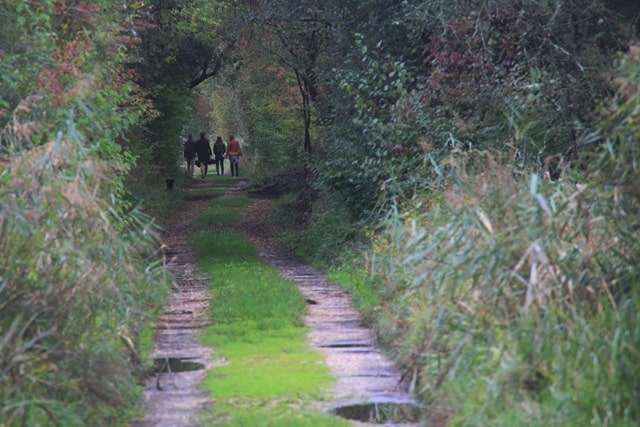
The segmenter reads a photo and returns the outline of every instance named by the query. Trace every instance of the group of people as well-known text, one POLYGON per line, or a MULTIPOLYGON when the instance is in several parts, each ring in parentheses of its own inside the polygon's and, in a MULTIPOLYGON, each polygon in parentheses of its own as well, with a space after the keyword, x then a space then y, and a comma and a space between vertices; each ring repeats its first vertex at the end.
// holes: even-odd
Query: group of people
POLYGON ((215 163, 217 175, 224 175, 224 159, 228 157, 230 165, 232 177, 239 177, 239 164, 242 153, 239 142, 233 135, 229 135, 227 144, 224 143, 221 136, 217 136, 212 149, 209 141, 206 137, 204 132, 201 132, 198 140, 194 142, 192 134, 188 135, 187 139, 184 143, 184 157, 187 167, 187 173, 190 177, 194 177, 195 167, 198 164, 201 174, 201 179, 205 178, 208 172, 208 165, 215 163))

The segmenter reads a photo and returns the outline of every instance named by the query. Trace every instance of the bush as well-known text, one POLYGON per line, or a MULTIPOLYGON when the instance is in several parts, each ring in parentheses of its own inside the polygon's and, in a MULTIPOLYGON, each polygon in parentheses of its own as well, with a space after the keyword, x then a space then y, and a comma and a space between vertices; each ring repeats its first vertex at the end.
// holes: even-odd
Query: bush
MULTIPOLYGON (((515 161, 528 167, 542 167, 546 157, 557 155, 573 161, 581 152, 580 125, 593 125, 594 100, 610 96, 610 87, 603 75, 609 70, 624 37, 603 3, 591 0, 537 2, 500 0, 487 2, 452 2, 447 0, 431 0, 399 4, 394 9, 385 3, 379 26, 366 19, 346 23, 340 15, 335 21, 337 40, 348 40, 349 44, 332 64, 331 77, 322 91, 331 95, 317 104, 322 116, 323 141, 318 150, 322 157, 318 162, 320 190, 337 195, 347 203, 355 220, 368 219, 397 202, 431 190, 429 186, 439 183, 437 165, 452 147, 477 148, 510 153, 515 161)), ((380 4, 373 2, 366 9, 369 13, 380 4)))
POLYGON ((337 198, 315 200, 310 208, 305 202, 302 206, 297 201, 293 204, 287 199, 282 200, 276 208, 271 221, 279 227, 278 231, 291 249, 308 260, 320 264, 326 265, 336 261, 336 256, 355 247, 363 240, 362 223, 352 223, 350 215, 344 203, 340 203, 337 198))

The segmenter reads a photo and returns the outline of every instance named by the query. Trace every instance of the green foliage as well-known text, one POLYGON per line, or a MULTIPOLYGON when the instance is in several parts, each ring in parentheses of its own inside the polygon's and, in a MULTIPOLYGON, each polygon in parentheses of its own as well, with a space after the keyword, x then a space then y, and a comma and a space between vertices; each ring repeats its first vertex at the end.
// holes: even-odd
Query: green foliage
MULTIPOLYGON (((605 139, 604 144, 593 144, 602 141, 597 138, 590 139, 592 143, 587 151, 584 167, 588 168, 593 178, 603 185, 615 185, 625 193, 625 199, 631 198, 637 204, 637 197, 630 191, 635 182, 638 165, 632 161, 638 157, 638 140, 640 136, 640 120, 638 116, 637 107, 640 97, 640 89, 638 82, 640 75, 640 46, 633 44, 625 55, 620 57, 618 66, 612 76, 617 89, 616 94, 613 98, 605 100, 600 107, 599 113, 601 118, 601 138, 605 139), (593 167, 592 161, 596 162, 597 167, 593 167)), ((631 205, 626 209, 634 209, 631 205)))
POLYGON ((256 169, 264 174, 275 174, 295 169, 303 163, 303 151, 296 141, 300 141, 303 134, 303 123, 300 119, 299 109, 292 96, 292 85, 286 86, 286 79, 281 86, 267 83, 274 81, 278 82, 276 76, 285 70, 274 67, 269 70, 251 70, 242 86, 243 97, 247 98, 246 111, 250 134, 252 139, 252 159, 256 169))
MULTIPOLYGON (((282 224, 281 219, 285 219, 294 214, 295 206, 286 203, 278 206, 272 217, 272 222, 277 225, 283 226, 281 238, 287 243, 290 248, 300 255, 315 263, 326 264, 336 259, 336 255, 342 253, 344 249, 353 247, 363 238, 362 223, 353 223, 350 214, 346 207, 334 198, 319 200, 314 206, 313 212, 303 225, 298 223, 292 228, 282 224), (305 227, 302 233, 300 226, 305 227)), ((294 221, 305 212, 298 212, 294 221)))
POLYGON ((327 275, 332 282, 337 283, 348 291, 355 306, 366 323, 373 323, 375 318, 375 314, 378 309, 381 302, 381 298, 382 284, 366 269, 359 252, 343 250, 338 255, 339 262, 334 262, 328 270, 327 275))
POLYGON ((618 88, 616 96, 604 103, 600 112, 602 118, 601 138, 593 138, 590 150, 586 152, 579 164, 587 170, 587 183, 595 187, 602 197, 593 198, 594 209, 597 213, 611 223, 611 234, 617 237, 615 247, 606 263, 602 263, 602 269, 615 278, 612 284, 615 297, 626 294, 633 286, 627 275, 637 278, 637 273, 626 264, 634 260, 640 249, 638 245, 636 217, 633 213, 640 209, 640 198, 635 188, 640 175, 639 163, 640 151, 638 140, 640 133, 640 123, 637 106, 640 99, 640 87, 637 82, 640 75, 640 49, 636 44, 631 46, 626 55, 622 56, 614 75, 618 88))
POLYGON ((0 244, 4 255, 0 263, 1 329, 0 425, 111 425, 125 422, 138 397, 137 381, 143 369, 138 352, 139 334, 169 290, 154 249, 157 234, 150 218, 133 207, 124 190, 124 180, 136 161, 123 142, 123 134, 148 115, 148 105, 124 68, 132 41, 125 30, 130 13, 107 2, 39 2, 37 8, 30 3, 8 1, 0 5, 3 37, 0 43, 0 74, 2 78, 0 98, 1 147, 0 244))
POLYGON ((480 11, 472 5, 450 4, 445 8, 441 2, 425 2, 415 16, 417 24, 429 29, 420 36, 428 42, 423 71, 427 85, 423 94, 423 105, 434 107, 423 112, 430 118, 449 122, 449 126, 477 146, 510 151, 524 164, 540 165, 546 156, 557 154, 576 156, 576 122, 589 122, 594 100, 608 93, 601 73, 607 70, 616 51, 623 46, 602 3, 589 0, 570 3, 560 2, 500 2, 488 5, 480 11))
POLYGON ((130 178, 126 184, 127 192, 126 199, 128 204, 137 207, 158 222, 161 222, 176 215, 183 209, 188 209, 187 198, 194 195, 191 192, 187 194, 184 188, 193 180, 182 173, 176 177, 173 190, 169 192, 163 179, 155 182, 144 182, 140 180, 130 178))
POLYGON ((100 197, 108 193, 112 183, 105 178, 113 165, 89 157, 90 149, 84 146, 76 129, 72 127, 55 141, 14 156, 1 170, 0 248, 4 254, 0 263, 0 328, 2 332, 0 358, 3 374, 0 378, 0 420, 6 425, 112 425, 126 420, 135 398, 136 380, 142 367, 134 363, 140 356, 128 352, 149 315, 167 294, 168 284, 153 249, 157 242, 155 230, 148 217, 136 210, 123 215, 113 200, 100 197))
POLYGON ((379 314, 380 336, 414 380, 415 389, 428 400, 440 395, 440 386, 446 390, 452 412, 451 425, 633 425, 640 417, 636 409, 638 376, 629 371, 629 361, 634 358, 639 337, 634 312, 639 296, 633 284, 637 281, 638 244, 631 244, 627 228, 601 212, 612 202, 606 187, 577 188, 568 182, 541 182, 534 173, 524 180, 513 180, 522 173, 488 156, 481 176, 465 165, 463 154, 454 161, 457 179, 444 194, 444 198, 424 212, 420 204, 403 214, 392 213, 369 266, 384 283, 382 308, 379 314))
MULTIPOLYGON (((583 0, 576 2, 482 2, 483 8, 475 2, 428 1, 401 5, 391 11, 390 7, 376 20, 351 21, 336 15, 335 28, 348 28, 350 47, 340 44, 348 37, 338 30, 334 46, 325 51, 326 97, 318 100, 318 110, 322 116, 322 146, 318 164, 320 189, 346 202, 356 218, 367 218, 380 206, 384 212, 392 204, 438 187, 441 179, 440 161, 450 148, 486 148, 509 154, 518 164, 541 168, 549 156, 560 154, 567 158, 575 158, 581 149, 579 123, 592 124, 593 100, 608 95, 608 85, 604 76, 617 50, 623 46, 620 33, 613 30, 615 24, 600 2, 583 0)), ((366 8, 375 12, 377 1, 366 8)))
MULTIPOLYGON (((341 88, 349 98, 344 100, 345 106, 354 111, 349 113, 350 122, 347 126, 341 120, 336 123, 341 129, 332 129, 318 162, 319 182, 325 191, 343 199, 355 220, 370 217, 377 209, 385 211, 393 202, 411 198, 415 192, 425 192, 438 183, 439 178, 432 166, 440 155, 423 133, 427 124, 418 122, 410 110, 419 101, 412 93, 413 79, 405 63, 393 60, 390 55, 382 55, 361 44, 362 63, 366 64, 367 71, 358 70, 344 71, 340 82, 341 88)), ((342 108, 336 107, 338 114, 346 114, 342 108)), ((376 47, 382 47, 382 41, 376 47)))
POLYGON ((135 85, 121 78, 124 64, 128 59, 120 49, 121 45, 111 42, 119 29, 117 25, 124 17, 103 3, 81 4, 70 14, 54 2, 43 2, 37 9, 20 2, 16 3, 5 18, 12 22, 3 28, 15 34, 27 34, 24 38, 6 37, 0 50, 8 53, 0 58, 0 70, 3 77, 3 90, 0 96, 0 122, 3 130, 2 146, 25 147, 25 141, 35 145, 53 140, 57 131, 65 127, 69 109, 75 109, 75 125, 84 138, 91 141, 91 146, 100 156, 116 160, 125 171, 133 164, 128 152, 122 152, 116 142, 125 130, 142 118, 146 110, 145 103, 134 99, 135 85))
POLYGON ((191 2, 160 2, 152 5, 139 4, 136 9, 135 30, 138 35, 136 55, 131 63, 128 72, 144 89, 153 106, 153 112, 144 128, 139 128, 127 135, 127 146, 142 162, 136 173, 144 180, 155 181, 176 177, 183 152, 182 137, 189 133, 196 135, 203 131, 208 134, 207 129, 190 129, 185 126, 201 122, 189 117, 201 113, 192 101, 191 90, 203 73, 209 77, 216 74, 223 61, 221 52, 212 46, 217 42, 217 33, 209 27, 205 29, 200 25, 191 25, 197 3, 191 2))
MULTIPOLYGON (((541 166, 548 155, 559 152, 576 156, 590 136, 578 137, 577 121, 589 122, 593 99, 603 95, 604 81, 594 70, 604 70, 618 44, 597 35, 606 30, 607 20, 580 18, 597 10, 584 7, 579 11, 559 8, 560 21, 548 21, 550 9, 517 15, 509 2, 496 9, 494 18, 521 23, 506 32, 484 24, 482 14, 465 17, 460 2, 439 2, 443 10, 408 16, 419 18, 404 25, 434 31, 423 64, 386 54, 386 42, 360 43, 360 65, 347 59, 337 68, 341 91, 331 91, 331 105, 323 107, 329 121, 318 167, 320 190, 336 202, 326 204, 336 217, 367 218, 374 208, 396 204, 404 213, 390 224, 368 268, 379 276, 360 287, 380 290, 381 306, 375 317, 380 339, 395 355, 417 392, 431 402, 445 398, 453 425, 632 425, 638 421, 633 408, 638 376, 627 374, 627 361, 633 358, 638 337, 628 307, 619 315, 608 294, 617 302, 634 287, 636 239, 633 222, 627 223, 629 212, 637 212, 631 184, 635 175, 622 173, 620 159, 630 159, 624 170, 630 172, 637 146, 628 130, 620 145, 612 138, 608 146, 585 162, 601 183, 618 182, 623 176, 626 186, 599 190, 596 200, 568 185, 532 187, 521 179, 535 170, 507 167, 471 152, 463 166, 443 160, 450 149, 456 152, 477 146, 494 148, 516 165, 541 166), (584 33, 566 34, 562 22, 575 13, 575 19, 599 25, 584 33), (474 35, 514 50, 485 51, 474 35), (521 55, 509 70, 494 54, 521 55), (612 208, 601 203, 616 199, 627 207, 600 218, 612 208), (461 170, 465 171, 464 185, 447 188, 461 170), (611 255, 610 244, 620 239, 622 255, 611 255), (567 56, 558 46, 572 46, 567 56), (584 72, 570 71, 589 63, 584 72), (542 28, 560 37, 539 33, 542 28), (619 221, 617 232, 608 227, 619 221), (592 37, 603 44, 584 41, 592 37)), ((341 226, 316 234, 317 224, 311 221, 310 240, 297 242, 308 251, 334 239, 341 226)), ((628 119, 625 115, 613 119, 614 127, 628 119)), ((626 307, 638 306, 635 295, 626 307)))
POLYGON ((303 151, 300 142, 304 132, 304 125, 300 117, 299 98, 297 84, 286 68, 273 60, 264 50, 249 44, 242 68, 226 71, 214 82, 208 82, 200 88, 202 98, 208 99, 209 116, 213 129, 226 140, 230 132, 240 139, 243 149, 243 170, 250 170, 251 176, 257 179, 277 173, 299 168, 303 161, 303 151))
POLYGON ((14 111, 23 99, 32 94, 37 85, 39 73, 42 67, 51 65, 49 55, 55 44, 55 40, 49 36, 51 29, 50 17, 45 10, 51 6, 50 2, 45 2, 42 9, 33 9, 23 2, 17 1, 4 1, 0 6, 0 30, 1 34, 0 49, 0 72, 2 84, 2 91, 0 95, 0 122, 4 126, 10 118, 10 112, 14 111))

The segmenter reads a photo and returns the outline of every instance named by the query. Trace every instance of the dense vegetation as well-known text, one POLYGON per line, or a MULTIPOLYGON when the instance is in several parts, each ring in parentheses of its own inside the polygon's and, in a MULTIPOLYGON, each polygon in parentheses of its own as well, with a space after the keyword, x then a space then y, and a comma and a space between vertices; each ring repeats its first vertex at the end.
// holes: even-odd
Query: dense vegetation
POLYGON ((140 331, 167 289, 157 261, 154 220, 142 213, 165 178, 180 175, 181 138, 185 133, 240 136, 246 154, 243 167, 257 178, 286 171, 305 171, 307 191, 288 197, 281 218, 298 231, 289 242, 303 254, 360 279, 353 291, 418 394, 455 425, 637 425, 640 382, 634 365, 640 347, 638 277, 638 168, 640 49, 637 45, 639 8, 636 1, 609 0, 339 1, 156 1, 151 3, 62 0, 30 2, 7 0, 0 3, 0 246, 4 255, 0 264, 0 424, 108 425, 125 420, 134 397, 140 331))
POLYGON ((127 200, 124 180, 137 161, 125 148, 127 130, 144 120, 151 108, 127 73, 128 56, 125 47, 133 42, 121 25, 129 15, 128 11, 110 7, 110 2, 77 3, 4 1, 0 7, 0 70, 2 89, 0 93, 0 251, 0 425, 114 425, 128 420, 144 368, 137 337, 169 288, 155 250, 156 225, 127 200))

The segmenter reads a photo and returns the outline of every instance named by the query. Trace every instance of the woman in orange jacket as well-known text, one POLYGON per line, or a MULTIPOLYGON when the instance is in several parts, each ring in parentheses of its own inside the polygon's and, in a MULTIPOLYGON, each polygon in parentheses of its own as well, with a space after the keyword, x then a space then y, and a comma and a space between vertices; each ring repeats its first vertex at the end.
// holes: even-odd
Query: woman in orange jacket
POLYGON ((239 165, 240 157, 242 157, 242 151, 239 144, 238 140, 233 137, 230 133, 229 138, 227 145, 227 156, 230 162, 231 172, 231 176, 239 177, 239 165))

